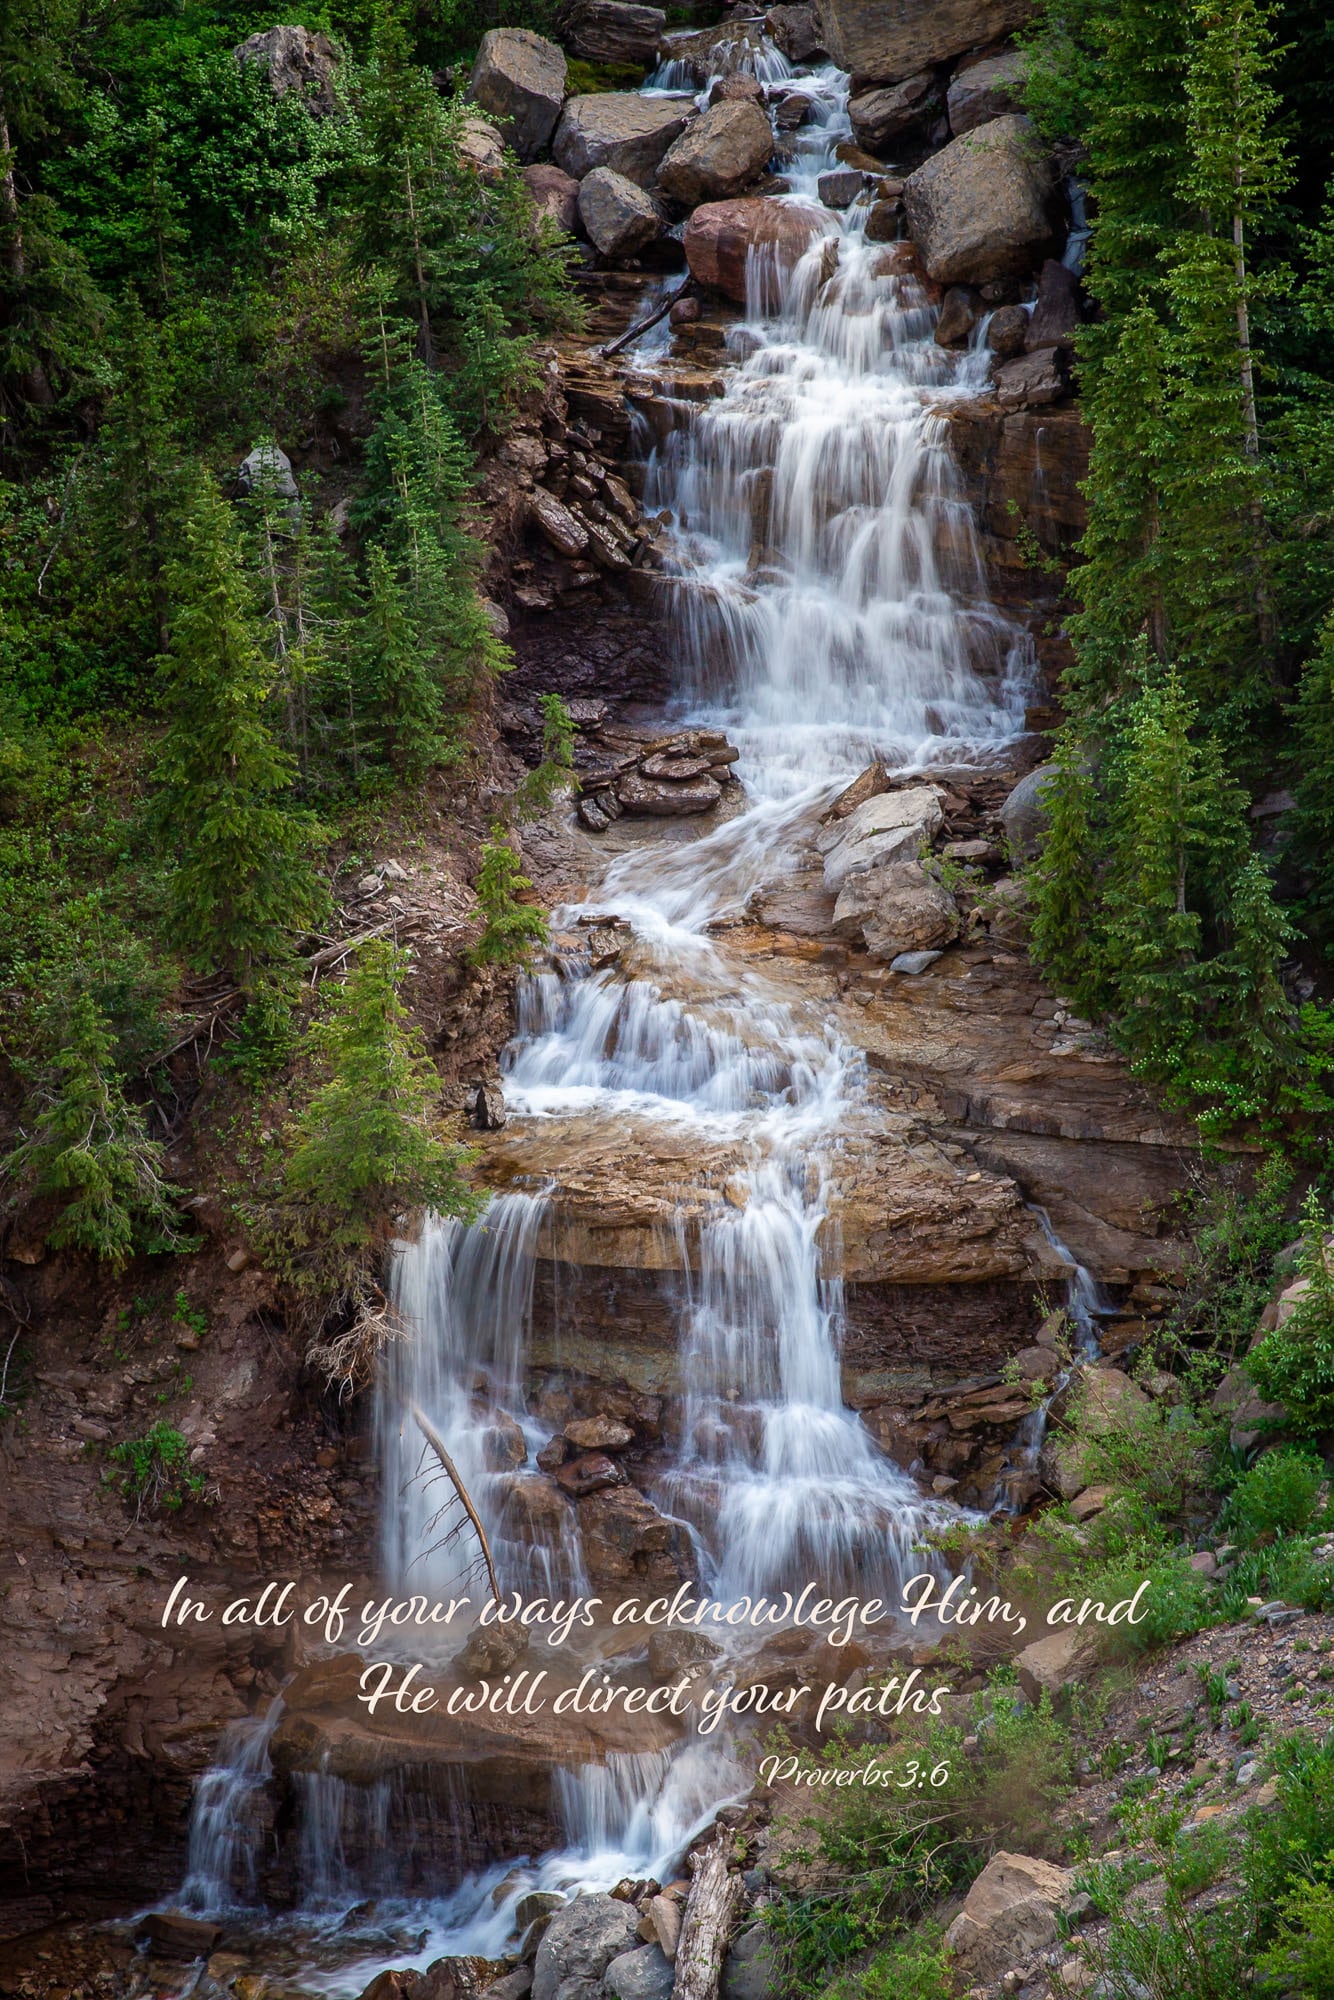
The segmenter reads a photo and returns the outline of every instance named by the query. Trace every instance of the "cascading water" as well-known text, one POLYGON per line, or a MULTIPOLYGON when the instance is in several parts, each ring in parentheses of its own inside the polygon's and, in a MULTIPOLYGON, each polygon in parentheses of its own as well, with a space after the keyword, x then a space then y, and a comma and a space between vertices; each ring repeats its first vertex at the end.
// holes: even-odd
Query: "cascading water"
MULTIPOLYGON (((728 1164, 675 1234, 685 1299, 678 1329, 683 1391, 680 1441, 650 1497, 690 1528, 712 1594, 766 1593, 815 1581, 893 1600, 925 1527, 949 1514, 888 1462, 840 1396, 841 1297, 835 1207, 842 1151, 874 1122, 862 1054, 843 1039, 823 1004, 729 952, 724 924, 764 882, 779 881, 837 791, 877 755, 900 770, 983 759, 1022 729, 1028 641, 994 610, 936 402, 980 387, 986 360, 935 346, 931 306, 890 246, 867 242, 861 205, 834 216, 785 280, 753 261, 748 317, 728 336, 735 364, 717 401, 700 408, 650 458, 647 501, 672 521, 682 721, 724 728, 738 745, 749 810, 692 843, 646 841, 613 861, 591 903, 556 920, 597 914, 626 926, 633 941, 614 970, 561 964, 526 981, 504 1079, 511 1133, 544 1133, 547 1158, 560 1158, 562 1135, 615 1134, 623 1156, 667 1128, 686 1139, 683 1156, 728 1164)), ((513 1439, 532 1456, 545 1437, 524 1409, 523 1368, 538 1247, 556 1195, 540 1174, 527 1189, 499 1195, 472 1228, 431 1220, 397 1258, 396 1303, 411 1336, 386 1350, 378 1422, 384 1496, 383 1565, 392 1583, 439 1594, 468 1573, 475 1550, 456 1535, 450 1488, 433 1474, 416 1409, 438 1430, 479 1508, 505 1589, 580 1589, 582 1555, 568 1528, 535 1537, 513 1439)), ((571 1845, 525 1873, 525 1885, 570 1887, 663 1870, 721 1800, 749 1789, 725 1748, 699 1742, 568 1774, 559 1802, 571 1845)), ((793 78, 784 57, 760 47, 758 60, 812 100, 790 162, 791 199, 813 202, 818 176, 848 133, 846 77, 829 68, 793 78)), ((519 1889, 496 1890, 499 1870, 439 1904, 431 1950, 496 1950, 508 1934, 519 1889)))

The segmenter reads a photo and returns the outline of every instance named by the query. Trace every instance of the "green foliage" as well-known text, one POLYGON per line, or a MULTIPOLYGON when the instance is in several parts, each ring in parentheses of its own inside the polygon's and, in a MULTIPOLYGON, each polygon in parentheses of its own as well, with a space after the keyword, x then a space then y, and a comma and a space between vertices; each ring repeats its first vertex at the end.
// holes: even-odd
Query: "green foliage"
POLYGON ((190 1466, 191 1445, 182 1432, 160 1420, 141 1438, 123 1441, 109 1448, 107 1455, 116 1469, 106 1475, 106 1481, 135 1503, 136 1520, 146 1511, 178 1512, 188 1501, 200 1498, 205 1490, 204 1476, 190 1466))
POLYGON ((555 693, 540 696, 538 705, 543 718, 543 753, 541 762, 528 773, 517 789, 514 802, 516 814, 523 819, 549 810, 568 784, 573 765, 575 726, 561 697, 555 693))
POLYGON ((541 911, 518 900, 519 895, 533 885, 522 873, 519 857, 500 825, 492 826, 491 837, 483 846, 476 888, 478 907, 485 923, 481 936, 468 953, 474 964, 510 965, 521 961, 547 941, 547 925, 541 911))
POLYGON ((1334 616, 1321 632, 1319 646, 1303 671, 1293 713, 1296 739, 1297 809, 1293 822, 1293 857, 1304 872, 1306 886, 1301 901, 1302 914, 1326 942, 1334 938, 1334 616))
POLYGON ((268 714, 273 689, 227 509, 208 483, 198 483, 185 524, 185 551, 168 572, 172 602, 169 667, 172 717, 157 760, 157 815, 164 842, 177 860, 168 892, 171 935, 203 970, 222 964, 247 983, 259 969, 290 956, 296 939, 324 912, 328 894, 307 858, 320 830, 292 806, 293 760, 275 741, 268 714))
POLYGON ((440 1086, 419 1034, 411 1025, 397 990, 407 968, 404 955, 383 940, 364 945, 342 985, 332 994, 327 1015, 309 1031, 312 1055, 322 1080, 295 1121, 285 1175, 293 1241, 358 1257, 379 1241, 386 1219, 429 1207, 445 1214, 472 1216, 478 1203, 465 1181, 466 1153, 439 1138, 430 1112, 440 1086))
POLYGON ((64 1020, 62 1045, 34 1091, 34 1127, 2 1164, 20 1197, 51 1198, 58 1206, 57 1217, 45 1233, 48 1244, 90 1252, 117 1271, 138 1251, 157 1252, 181 1247, 182 1233, 172 1200, 174 1193, 162 1170, 162 1146, 149 1138, 143 1113, 129 1101, 115 1064, 113 1036, 91 993, 71 994, 64 1020))
POLYGON ((1299 1270, 1308 1287, 1282 1326, 1266 1333, 1244 1362, 1263 1399, 1285 1405, 1292 1428, 1303 1434, 1318 1434, 1334 1426, 1334 1279, 1327 1242, 1332 1226, 1316 1191, 1311 1190, 1303 1210, 1303 1244, 1299 1259, 1299 1270))
POLYGON ((1305 2000, 1334 2000, 1334 1885, 1327 1881, 1301 1883, 1286 1896, 1279 1907, 1277 1938, 1258 1961, 1258 1970, 1281 1989, 1302 1994, 1305 2000))
POLYGON ((1234 1487, 1223 1518, 1225 1524, 1243 1545, 1257 1545, 1262 1539, 1299 1533, 1307 1528, 1315 1514, 1324 1474, 1322 1461, 1303 1451, 1285 1446, 1264 1454, 1234 1487))
POLYGON ((850 1974, 839 1978, 823 1989, 824 2000, 952 2000, 955 1990, 940 1926, 925 1922, 911 1932, 890 1942, 850 1974))

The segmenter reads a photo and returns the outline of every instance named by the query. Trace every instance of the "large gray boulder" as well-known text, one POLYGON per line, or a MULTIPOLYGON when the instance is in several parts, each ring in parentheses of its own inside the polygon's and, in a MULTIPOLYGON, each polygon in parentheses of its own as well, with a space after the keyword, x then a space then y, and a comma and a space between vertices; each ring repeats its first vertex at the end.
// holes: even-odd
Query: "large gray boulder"
POLYGON ((576 57, 593 62, 653 64, 666 26, 666 12, 649 5, 631 4, 629 0, 575 0, 560 13, 560 32, 567 47, 576 57))
POLYGON ((951 132, 957 137, 1006 114, 1022 110, 1026 67, 1024 55, 1018 51, 1011 51, 984 59, 956 72, 948 88, 948 109, 951 132))
POLYGON ((496 120, 501 132, 522 162, 531 162, 547 146, 561 113, 566 91, 566 55, 556 44, 529 30, 497 27, 483 35, 472 73, 469 91, 474 101, 496 120))
POLYGON ((676 139, 658 167, 657 182, 662 191, 681 206, 692 208, 701 203, 725 199, 737 195, 766 169, 773 147, 772 131, 766 113, 753 101, 721 101, 705 112, 676 139))
POLYGON ((658 236, 663 226, 650 195, 626 177, 607 168, 597 168, 579 184, 578 214, 588 239, 603 257, 613 261, 632 258, 658 236))
POLYGON ((958 934, 959 910, 951 893, 915 860, 897 860, 849 878, 837 897, 832 928, 837 936, 854 940, 860 935, 872 957, 887 963, 903 954, 936 949, 952 941, 958 934))
POLYGON ((537 1948, 533 1971, 532 2000, 554 2000, 558 1989, 569 1980, 598 1982, 614 1959, 638 1947, 638 1913, 632 1905, 602 1894, 582 1895, 555 1912, 537 1948))
POLYGON ((611 1961, 603 1975, 604 1984, 618 2000, 671 2000, 675 1971, 656 1942, 622 1954, 611 1961))
POLYGON ((599 167, 607 167, 645 189, 649 188, 664 156, 695 115, 694 106, 679 100, 646 98, 634 93, 608 92, 572 97, 566 104, 552 144, 555 163, 578 180, 599 167))
POLYGON ((234 50, 235 59, 243 66, 255 65, 265 69, 273 95, 281 98, 294 91, 314 116, 330 116, 337 108, 335 82, 340 52, 325 33, 297 25, 279 25, 251 36, 234 50))
POLYGON ((894 142, 917 134, 940 112, 941 100, 934 72, 927 69, 906 79, 900 84, 865 91, 851 97, 848 108, 854 138, 858 144, 874 153, 882 152, 894 142))
POLYGON ((851 878, 890 861, 914 860, 944 822, 938 791, 924 784, 886 792, 868 798, 842 818, 832 820, 817 834, 814 845, 823 858, 825 887, 836 895, 851 878))
POLYGON ((992 1984, 1036 1952, 1054 1944, 1058 1936, 1057 1913, 1070 1895, 1074 1878, 1070 1872, 1037 1858, 998 1852, 972 1885, 961 1911, 946 1934, 958 1971, 969 1984, 992 1984))
POLYGON ((835 65, 868 82, 896 82, 931 65, 941 63, 970 49, 1003 39, 1028 20, 1034 11, 1035 0, 896 0, 892 6, 884 0, 818 0, 823 43, 835 65))
POLYGON ((1028 274, 1041 259, 1053 236, 1051 209, 1056 184, 1055 169, 1028 117, 1006 114, 955 140, 912 173, 904 187, 909 231, 930 278, 942 284, 981 284, 1028 274))

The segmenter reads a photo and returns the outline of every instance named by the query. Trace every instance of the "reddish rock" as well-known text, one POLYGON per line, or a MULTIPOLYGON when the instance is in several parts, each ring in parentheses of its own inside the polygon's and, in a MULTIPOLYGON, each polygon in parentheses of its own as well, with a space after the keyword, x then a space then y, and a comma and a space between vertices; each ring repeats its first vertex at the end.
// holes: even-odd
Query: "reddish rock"
POLYGON ((614 1461, 601 1452, 586 1452, 561 1467, 555 1475, 561 1489, 573 1497, 579 1498, 596 1493, 605 1488, 625 1483, 626 1475, 614 1461))
POLYGON ((553 163, 525 166, 522 175, 536 211, 550 218, 565 234, 573 234, 576 226, 579 182, 553 163))
POLYGON ((752 197, 705 204, 694 211, 685 230, 684 247, 689 269, 699 282, 743 305, 747 298, 747 266, 753 249, 766 268, 761 290, 776 292, 775 273, 786 276, 813 242, 827 233, 827 219, 819 209, 752 197))
POLYGON ((616 1491, 601 1491, 580 1503, 579 1514, 585 1561, 590 1582, 597 1586, 636 1581, 664 1585, 693 1579, 695 1570, 689 1533, 682 1523, 666 1519, 640 1492, 628 1486, 616 1491))
POLYGON ((633 1441, 635 1435, 630 1427, 609 1417, 600 1415, 574 1419, 566 1425, 565 1438, 582 1452, 606 1452, 626 1449, 633 1441))

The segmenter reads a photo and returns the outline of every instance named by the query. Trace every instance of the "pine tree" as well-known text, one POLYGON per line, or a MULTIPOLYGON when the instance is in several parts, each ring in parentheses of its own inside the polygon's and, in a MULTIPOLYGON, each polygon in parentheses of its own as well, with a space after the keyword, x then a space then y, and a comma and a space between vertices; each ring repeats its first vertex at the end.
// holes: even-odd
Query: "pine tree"
POLYGON ((1300 908, 1307 924, 1322 941, 1334 937, 1334 618, 1325 625, 1318 648, 1303 672, 1294 709, 1296 740, 1297 810, 1292 823, 1292 853, 1306 880, 1300 908))
POLYGON ((320 830, 291 804, 294 760, 276 744, 269 719, 272 685, 233 526, 225 505, 205 478, 197 483, 185 525, 185 553, 168 574, 172 600, 169 668, 172 715, 157 763, 159 824, 176 863, 169 890, 169 919, 174 939, 194 962, 206 968, 221 964, 247 983, 261 967, 289 956, 296 936, 316 922, 328 897, 308 858, 320 830))
POLYGON ((1098 940, 1097 915, 1100 896, 1094 835, 1099 806, 1093 778, 1091 749, 1068 723, 1058 736, 1050 776, 1041 793, 1047 828, 1039 856, 1029 872, 1034 901, 1033 946, 1037 958, 1064 990, 1075 995, 1082 1010, 1104 1012, 1110 998, 1098 940))
POLYGON ((354 1257, 382 1238, 402 1213, 429 1207, 445 1214, 472 1216, 478 1206, 465 1178, 467 1153, 438 1136, 430 1110, 439 1093, 439 1079, 398 995, 407 966, 406 955, 381 939, 362 947, 343 985, 334 992, 326 1018, 311 1030, 312 1054, 324 1078, 296 1123, 285 1177, 290 1195, 313 1206, 320 1220, 315 1235, 354 1257))
POLYGON ((518 896, 533 885, 522 872, 520 860, 501 825, 492 826, 490 840, 483 845, 476 889, 479 909, 484 919, 483 933, 468 955, 475 964, 512 964, 524 960, 533 948, 546 943, 549 930, 540 909, 519 902, 518 896))
POLYGON ((113 1033, 90 993, 75 990, 65 1007, 60 1050, 36 1094, 33 1133, 3 1160, 3 1171, 24 1194, 57 1199, 61 1211, 46 1236, 49 1245, 90 1251, 113 1269, 121 1269, 135 1250, 158 1251, 177 1247, 182 1233, 172 1202, 173 1190, 163 1175, 161 1146, 148 1137, 143 1113, 128 1100, 115 1064, 113 1033))
POLYGON ((111 331, 109 354, 117 378, 98 437, 88 513, 91 538, 97 561, 99 590, 92 617, 102 644, 111 632, 126 644, 136 665, 162 651, 168 643, 166 567, 179 550, 180 522, 189 491, 178 426, 171 412, 172 382, 162 333, 149 319, 132 288, 123 299, 111 331))
POLYGON ((443 751, 441 689, 424 652, 416 622, 411 616, 391 561, 383 547, 372 547, 368 553, 365 609, 357 628, 358 690, 372 720, 365 732, 367 740, 378 742, 389 764, 410 784, 420 782, 443 751))

